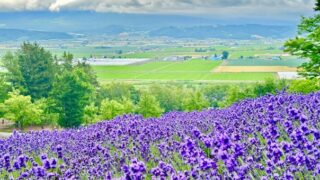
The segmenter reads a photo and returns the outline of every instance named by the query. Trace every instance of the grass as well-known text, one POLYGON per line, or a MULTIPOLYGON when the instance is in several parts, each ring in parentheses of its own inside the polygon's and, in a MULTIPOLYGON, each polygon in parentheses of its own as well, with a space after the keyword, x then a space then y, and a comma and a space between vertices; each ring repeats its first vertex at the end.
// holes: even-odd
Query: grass
POLYGON ((292 59, 274 60, 268 59, 270 60, 264 59, 253 59, 231 60, 227 61, 226 67, 227 66, 282 66, 297 67, 301 65, 303 63, 308 61, 306 60, 298 59, 294 59, 290 58, 292 59))
POLYGON ((138 65, 116 66, 94 66, 94 69, 96 72, 99 80, 103 81, 114 80, 227 80, 242 81, 251 80, 256 81, 263 80, 267 78, 272 78, 276 77, 274 73, 212 73, 212 70, 221 64, 221 61, 190 60, 189 61, 177 62, 151 62, 144 64, 138 65))

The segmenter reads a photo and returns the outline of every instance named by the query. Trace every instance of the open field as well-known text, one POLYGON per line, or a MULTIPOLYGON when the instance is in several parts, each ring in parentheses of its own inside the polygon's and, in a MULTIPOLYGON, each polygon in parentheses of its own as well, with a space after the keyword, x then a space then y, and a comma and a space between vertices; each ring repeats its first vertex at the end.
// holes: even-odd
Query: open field
POLYGON ((298 69, 294 67, 280 66, 219 66, 213 70, 213 72, 218 73, 229 73, 246 72, 296 72, 297 70, 298 69))
POLYGON ((190 60, 189 61, 175 62, 150 62, 145 64, 139 65, 117 66, 94 66, 94 70, 95 70, 100 81, 121 80, 226 80, 251 81, 249 80, 256 81, 263 80, 266 78, 272 78, 277 77, 275 73, 268 73, 263 72, 251 73, 212 73, 213 69, 217 68, 221 63, 221 61, 190 60))
POLYGON ((281 60, 263 59, 243 59, 231 60, 227 60, 227 63, 223 65, 228 66, 282 66, 297 67, 301 65, 302 63, 307 62, 307 60, 290 58, 288 58, 281 60))

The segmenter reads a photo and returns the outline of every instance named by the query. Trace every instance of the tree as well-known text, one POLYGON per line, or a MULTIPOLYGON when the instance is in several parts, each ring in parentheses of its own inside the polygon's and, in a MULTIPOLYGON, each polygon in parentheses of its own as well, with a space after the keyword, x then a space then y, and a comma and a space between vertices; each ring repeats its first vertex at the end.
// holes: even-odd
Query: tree
POLYGON ((318 91, 320 90, 320 81, 317 79, 308 79, 306 80, 296 80, 292 81, 289 87, 288 91, 292 93, 301 93, 305 94, 313 92, 318 91))
POLYGON ((226 97, 223 102, 220 102, 219 105, 221 107, 227 107, 235 103, 247 98, 255 98, 256 96, 253 91, 254 91, 254 88, 249 86, 243 89, 239 89, 241 88, 234 86, 229 89, 226 97))
POLYGON ((79 127, 83 123, 84 117, 84 109, 89 103, 92 96, 93 91, 93 87, 90 83, 90 77, 81 69, 74 69, 70 72, 65 72, 61 74, 63 75, 58 76, 53 88, 52 97, 54 99, 56 112, 59 113, 58 123, 61 127, 70 128, 75 127, 79 127))
POLYGON ((10 91, 10 87, 8 83, 7 83, 3 74, 0 74, 0 103, 2 103, 6 98, 7 100, 9 89, 10 91))
POLYGON ((97 120, 98 107, 95 106, 94 103, 90 103, 92 104, 85 106, 84 111, 84 118, 85 124, 91 124, 97 121, 98 119, 97 120))
POLYGON ((139 93, 136 88, 132 85, 131 84, 119 83, 109 83, 99 87, 97 94, 97 102, 95 102, 99 105, 103 99, 110 99, 118 101, 121 101, 124 97, 133 101, 133 103, 137 103, 139 98, 139 93))
POLYGON ((100 111, 101 118, 104 119, 109 120, 114 118, 115 117, 124 113, 124 107, 121 103, 117 102, 119 101, 106 99, 101 102, 100 111))
POLYGON ((319 43, 320 39, 320 14, 318 13, 320 10, 320 1, 318 0, 317 1, 315 9, 316 13, 314 16, 309 18, 303 17, 299 26, 298 27, 298 34, 299 36, 294 39, 288 40, 285 44, 285 51, 297 56, 308 59, 311 61, 302 64, 299 70, 299 74, 307 78, 320 78, 320 47, 319 43))
POLYGON ((182 108, 182 96, 183 94, 182 89, 174 88, 176 87, 170 86, 153 85, 151 86, 150 87, 150 92, 156 97, 160 104, 160 107, 166 112, 172 111, 175 110, 181 110, 182 108))
POLYGON ((230 87, 230 85, 209 85, 204 88, 203 89, 202 91, 205 98, 206 99, 207 99, 210 105, 208 106, 213 107, 219 107, 219 102, 223 101, 227 94, 228 90, 230 87))
POLYGON ((227 60, 229 56, 229 52, 227 51, 223 51, 222 54, 222 58, 223 60, 227 60))
POLYGON ((42 111, 42 113, 40 117, 40 121, 39 126, 40 124, 42 128, 47 125, 56 126, 57 124, 57 123, 59 116, 60 115, 52 111, 50 99, 41 98, 43 99, 41 99, 37 100, 33 103, 36 104, 42 111))
POLYGON ((22 90, 22 93, 29 95, 34 99, 47 98, 50 92, 51 91, 56 69, 54 59, 50 52, 41 47, 37 44, 23 43, 19 50, 14 55, 10 53, 5 56, 3 60, 4 67, 9 71, 9 76, 8 80, 13 86, 15 88, 22 90))
POLYGON ((132 113, 136 112, 135 111, 135 106, 132 101, 131 99, 125 97, 124 96, 121 102, 121 103, 123 106, 123 113, 127 114, 132 113))
POLYGON ((209 103, 201 93, 200 91, 195 91, 197 92, 190 92, 188 96, 183 100, 183 107, 185 111, 188 111, 201 110, 208 107, 209 105, 209 103))
POLYGON ((65 52, 64 51, 61 61, 62 61, 61 68, 64 71, 68 71, 72 70, 73 66, 73 54, 65 52))
POLYGON ((164 111, 160 106, 160 105, 156 98, 150 94, 146 92, 143 92, 141 95, 139 103, 138 102, 137 113, 138 113, 142 115, 146 118, 153 117, 159 117, 164 111))
POLYGON ((88 64, 84 62, 80 63, 79 61, 78 63, 75 67, 75 68, 79 68, 83 70, 87 75, 88 76, 90 81, 89 81, 91 85, 93 85, 95 87, 99 87, 99 82, 98 82, 96 74, 92 67, 93 66, 91 66, 88 64))
POLYGON ((0 104, 0 111, 2 111, 4 115, 4 118, 14 121, 16 127, 21 129, 22 130, 25 126, 29 125, 40 124, 41 122, 41 115, 43 114, 43 110, 41 108, 38 104, 32 103, 31 98, 31 96, 28 96, 20 95, 19 91, 14 91, 9 93, 9 97, 8 99, 3 102, 5 103, 0 104))

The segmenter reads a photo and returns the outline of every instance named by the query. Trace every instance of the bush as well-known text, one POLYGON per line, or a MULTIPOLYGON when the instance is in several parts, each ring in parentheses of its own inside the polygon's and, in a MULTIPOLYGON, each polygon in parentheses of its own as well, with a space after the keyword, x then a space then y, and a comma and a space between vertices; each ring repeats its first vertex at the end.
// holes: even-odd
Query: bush
POLYGON ((147 118, 150 117, 159 117, 164 111, 160 106, 160 104, 154 96, 147 92, 143 92, 141 95, 140 100, 138 104, 137 110, 136 112, 142 115, 147 118))
POLYGON ((301 93, 306 94, 312 92, 319 91, 320 89, 320 83, 319 79, 309 79, 307 80, 296 80, 292 81, 289 87, 288 91, 292 93, 301 93))

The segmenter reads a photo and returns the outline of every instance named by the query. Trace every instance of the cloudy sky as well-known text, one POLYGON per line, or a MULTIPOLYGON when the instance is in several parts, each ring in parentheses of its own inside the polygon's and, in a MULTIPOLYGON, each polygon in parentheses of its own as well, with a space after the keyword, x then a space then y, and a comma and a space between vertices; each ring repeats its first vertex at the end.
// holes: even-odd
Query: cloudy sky
POLYGON ((229 17, 240 17, 244 18, 255 17, 263 17, 285 19, 297 18, 302 15, 307 15, 311 13, 314 4, 314 0, 0 0, 0 11, 6 12, 19 11, 51 11, 56 12, 78 10, 86 10, 100 12, 132 13, 168 14, 178 14, 189 15, 206 16, 229 17))

